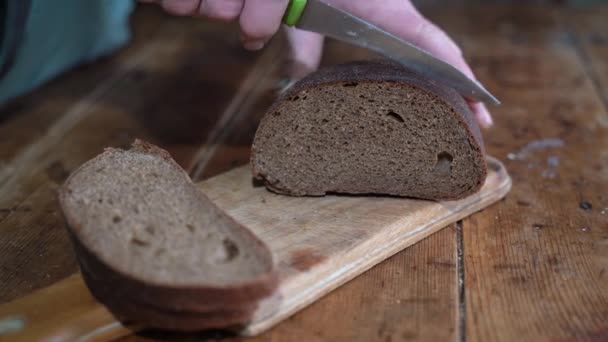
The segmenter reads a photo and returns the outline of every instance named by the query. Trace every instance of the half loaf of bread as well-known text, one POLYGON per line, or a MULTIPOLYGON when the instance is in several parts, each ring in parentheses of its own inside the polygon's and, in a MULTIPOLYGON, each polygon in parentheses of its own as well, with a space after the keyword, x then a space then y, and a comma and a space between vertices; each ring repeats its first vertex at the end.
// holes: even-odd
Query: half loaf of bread
POLYGON ((458 199, 475 193, 483 184, 487 173, 482 138, 478 125, 464 99, 454 90, 427 79, 391 62, 376 61, 352 63, 325 68, 306 77, 284 93, 270 108, 259 126, 254 139, 251 162, 254 176, 262 180, 269 189, 278 193, 296 196, 319 196, 329 193, 368 194, 382 194, 436 200, 458 199))

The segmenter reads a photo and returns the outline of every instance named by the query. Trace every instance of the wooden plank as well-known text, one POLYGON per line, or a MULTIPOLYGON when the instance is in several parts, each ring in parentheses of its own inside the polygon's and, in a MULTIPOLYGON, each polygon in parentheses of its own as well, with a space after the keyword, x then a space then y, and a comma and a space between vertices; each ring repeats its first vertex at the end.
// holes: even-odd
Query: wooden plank
POLYGON ((475 65, 480 77, 503 101, 503 105, 495 109, 496 127, 487 136, 489 152, 510 160, 506 164, 514 179, 514 190, 501 204, 463 221, 466 337, 469 341, 515 341, 604 340, 608 338, 608 290, 606 286, 608 233, 606 206, 607 173, 608 161, 604 147, 608 145, 605 108, 588 73, 587 62, 580 58, 580 51, 558 18, 570 16, 570 11, 559 12, 545 8, 507 7, 490 9, 486 8, 476 10, 441 12, 440 17, 448 31, 456 33, 475 65))
POLYGON ((196 151, 214 129, 217 120, 260 54, 245 53, 239 45, 236 27, 217 24, 202 24, 197 20, 171 19, 154 11, 147 11, 135 18, 145 27, 156 27, 149 36, 139 36, 134 44, 139 47, 101 62, 102 75, 93 67, 75 71, 88 75, 76 76, 64 86, 62 82, 54 82, 33 95, 30 103, 27 96, 19 101, 27 105, 15 109, 16 113, 2 125, 3 163, 0 173, 0 274, 0 303, 52 283, 75 271, 76 267, 56 201, 55 189, 74 168, 101 151, 104 146, 128 146, 134 137, 140 137, 167 148, 182 165, 187 166, 196 151), (89 92, 73 92, 80 82, 89 92), (234 36, 233 40, 217 37, 234 36))
MULTIPOLYGON (((253 184, 250 169, 245 166, 217 176, 200 184, 200 188, 221 208, 256 235, 269 246, 274 256, 280 281, 276 296, 262 302, 250 323, 240 333, 244 335, 256 335, 267 330, 387 258, 462 218, 482 209, 504 197, 511 187, 511 181, 503 166, 491 158, 488 177, 480 192, 458 201, 437 202, 399 198, 361 196, 357 197, 331 196, 320 198, 287 197, 269 192, 266 188, 253 184)), ((0 321, 5 317, 22 317, 23 326, 18 335, 12 334, 6 336, 21 340, 24 334, 35 340, 55 340, 59 336, 70 334, 75 339, 101 331, 108 333, 119 327, 116 335, 125 330, 114 322, 108 322, 109 315, 100 307, 94 307, 82 281, 72 279, 66 284, 60 283, 49 290, 38 292, 35 298, 27 298, 0 307, 0 321), (72 305, 60 315, 47 317, 61 300, 60 296, 68 296, 65 301, 72 305), (81 301, 71 297, 78 293, 81 301)), ((425 297, 390 298, 398 304, 410 305, 436 301, 437 296, 425 291, 425 297)), ((455 269, 456 263, 445 264, 446 260, 427 260, 427 263, 455 269)), ((423 329, 419 333, 430 333, 430 325, 423 329)))
MULTIPOLYGON (((600 7, 595 6, 591 8, 579 9, 567 12, 561 12, 559 18, 561 23, 572 33, 571 37, 579 52, 579 56, 583 63, 589 77, 593 83, 606 108, 608 107, 608 37, 606 20, 605 19, 608 14, 608 6, 600 7)), ((603 121, 602 125, 608 125, 608 121, 603 121)))
POLYGON ((384 261, 295 315, 268 332, 251 340, 257 341, 397 341, 417 339, 423 341, 445 341, 454 340, 457 333, 456 318, 458 303, 456 281, 456 230, 452 227, 440 231, 384 261))
POLYGON ((114 320, 113 315, 103 306, 98 303, 88 290, 79 272, 61 281, 22 298, 0 306, 0 339, 15 341, 76 341, 108 341, 132 332, 114 320))

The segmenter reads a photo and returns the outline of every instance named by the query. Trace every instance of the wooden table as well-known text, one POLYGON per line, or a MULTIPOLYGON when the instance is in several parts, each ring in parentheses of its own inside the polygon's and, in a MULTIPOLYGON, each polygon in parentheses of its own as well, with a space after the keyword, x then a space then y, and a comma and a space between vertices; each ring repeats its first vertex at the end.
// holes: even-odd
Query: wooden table
MULTIPOLYGON (((457 39, 482 82, 503 101, 503 105, 492 109, 497 125, 484 132, 489 153, 504 160, 514 180, 513 190, 503 201, 432 236, 387 260, 262 336, 256 340, 297 341, 337 340, 380 341, 420 340, 529 341, 608 341, 608 20, 608 7, 573 9, 553 7, 504 7, 490 5, 473 7, 431 8, 425 12, 457 39)), ((5 302, 51 284, 78 270, 58 210, 55 191, 70 171, 108 146, 127 146, 137 136, 167 148, 196 179, 206 178, 247 162, 250 144, 258 121, 273 98, 285 41, 276 38, 262 53, 246 53, 239 47, 237 27, 168 17, 151 8, 140 8, 134 18, 135 38, 130 46, 113 56, 76 70, 3 108, 0 123, 0 302, 5 302)), ((370 57, 369 53, 330 41, 325 54, 324 64, 370 57)), ((195 337, 146 334, 125 340, 190 339, 195 337)))

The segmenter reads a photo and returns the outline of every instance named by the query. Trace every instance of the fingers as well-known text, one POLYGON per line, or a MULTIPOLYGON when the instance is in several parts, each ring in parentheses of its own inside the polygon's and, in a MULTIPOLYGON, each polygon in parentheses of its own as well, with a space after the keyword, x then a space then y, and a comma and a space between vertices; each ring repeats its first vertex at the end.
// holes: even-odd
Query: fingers
MULTIPOLYGON (((199 7, 201 0, 157 0, 153 2, 160 2, 160 3, 164 10, 171 14, 183 16, 195 14, 199 7)), ((144 0, 147 2, 152 2, 149 0, 144 0)))
POLYGON ((290 49, 289 59, 287 69, 287 76, 295 80, 300 79, 318 68, 322 56, 323 44, 324 39, 322 35, 306 31, 299 30, 294 28, 287 28, 286 31, 290 49))
POLYGON ((282 19, 287 7, 289 0, 139 0, 143 2, 153 2, 160 3, 167 12, 177 15, 201 15, 209 18, 227 21, 231 21, 239 19, 241 30, 241 37, 244 47, 251 50, 260 50, 268 40, 277 32, 280 27, 282 19))
POLYGON ((201 0, 200 9, 200 14, 209 18, 221 20, 226 21, 232 21, 237 19, 240 15, 243 9, 244 4, 244 0, 201 0))
POLYGON ((479 102, 475 102, 467 101, 477 121, 482 127, 487 128, 491 127, 493 124, 493 120, 487 108, 483 103, 479 102))
MULTIPOLYGON (((452 65, 458 69, 471 79, 476 80, 476 77, 470 67, 464 59, 461 49, 457 45, 445 32, 422 16, 416 12, 412 12, 409 19, 406 24, 401 26, 400 36, 415 45, 431 53, 437 57, 452 65)), ((487 128, 493 125, 493 120, 486 106, 482 103, 467 99, 467 102, 476 119, 481 126, 487 128)))
POLYGON ((282 18, 286 10, 289 0, 245 0, 241 15, 239 20, 242 34, 242 38, 245 48, 252 50, 256 50, 261 49, 264 45, 278 30, 281 24, 282 18))
MULTIPOLYGON (((475 76, 471 69, 464 59, 461 49, 457 45, 445 32, 422 16, 416 12, 412 12, 407 24, 401 26, 400 36, 417 46, 429 52, 454 66, 470 78, 476 80, 475 76)), ((482 103, 466 99, 477 120, 482 127, 490 127, 493 123, 492 118, 486 106, 482 103)))
POLYGON ((139 0, 142 2, 153 2, 160 3, 163 8, 169 13, 176 15, 201 15, 209 18, 226 21, 231 21, 238 18, 243 8, 244 0, 139 0))
POLYGON ((415 45, 431 53, 437 57, 451 64, 470 77, 475 79, 473 74, 470 68, 463 58, 461 49, 457 45, 444 31, 419 14, 409 14, 407 23, 399 27, 399 33, 401 37, 415 45))

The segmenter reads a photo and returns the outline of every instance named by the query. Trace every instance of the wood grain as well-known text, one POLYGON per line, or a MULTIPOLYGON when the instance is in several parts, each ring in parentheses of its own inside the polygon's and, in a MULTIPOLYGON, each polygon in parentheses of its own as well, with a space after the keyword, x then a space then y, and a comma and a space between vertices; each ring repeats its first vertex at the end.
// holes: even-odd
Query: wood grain
POLYGON ((76 274, 39 291, 4 305, 0 305, 0 340, 23 341, 106 341, 130 334, 132 331, 117 322, 111 313, 94 299, 88 290, 80 274, 76 274))
MULTIPOLYGON (((579 9, 567 14, 562 12, 559 17, 560 23, 572 33, 571 37, 578 51, 583 67, 603 102, 605 109, 608 105, 608 36, 605 19, 608 14, 608 8, 593 8, 591 9, 579 9)), ((608 121, 603 120, 601 125, 608 125, 608 121)))
POLYGON ((404 340, 447 341, 456 339, 457 332, 458 290, 454 285, 457 281, 456 228, 452 226, 436 233, 390 258, 306 308, 268 332, 251 340, 254 341, 299 341, 303 338, 308 341, 400 341, 404 340))
POLYGON ((496 110, 496 127, 488 139, 489 151, 508 158, 507 165, 514 178, 514 190, 503 203, 463 221, 466 312, 466 338, 471 341, 517 341, 604 340, 608 338, 608 288, 606 284, 608 221, 602 210, 606 205, 605 191, 608 187, 605 147, 608 143, 605 106, 598 94, 588 62, 583 58, 573 32, 568 32, 559 17, 570 16, 568 12, 511 8, 488 11, 453 12, 446 20, 449 31, 462 33, 461 40, 470 58, 477 63, 480 76, 491 90, 495 88, 504 105, 496 110), (475 24, 475 29, 484 33, 478 34, 470 31, 471 23, 466 19, 484 14, 475 24))

